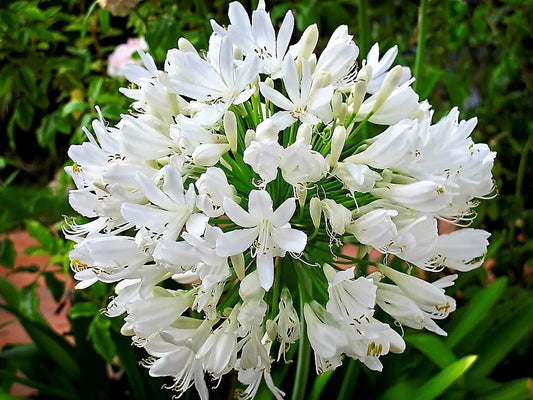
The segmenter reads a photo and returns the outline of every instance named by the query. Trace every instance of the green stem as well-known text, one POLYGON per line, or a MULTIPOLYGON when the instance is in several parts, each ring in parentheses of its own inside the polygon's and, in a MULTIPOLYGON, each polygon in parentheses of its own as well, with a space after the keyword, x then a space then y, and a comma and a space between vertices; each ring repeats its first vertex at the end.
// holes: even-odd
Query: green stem
POLYGON ((299 284, 300 304, 300 311, 299 316, 301 325, 301 329, 298 350, 297 366, 295 380, 291 400, 303 400, 305 397, 311 354, 310 344, 307 337, 305 320, 304 315, 304 289, 302 288, 302 284, 299 284))
POLYGON ((357 379, 359 372, 361 362, 351 358, 348 362, 348 366, 339 392, 338 399, 352 399, 352 395, 357 379))
POLYGON ((362 54, 365 58, 369 49, 368 44, 368 37, 367 33, 368 31, 367 4, 367 0, 359 0, 358 5, 358 22, 359 34, 358 43, 361 55, 362 54))
POLYGON ((414 75, 416 79, 413 85, 414 92, 417 92, 418 90, 421 75, 422 63, 424 53, 426 36, 426 30, 427 10, 428 0, 421 0, 418 17, 418 41, 416 54, 415 61, 414 71, 414 75))
POLYGON ((533 135, 530 135, 521 153, 517 174, 516 184, 515 191, 515 195, 519 197, 522 195, 522 186, 525 174, 525 170, 527 165, 527 156, 530 150, 532 143, 533 135))

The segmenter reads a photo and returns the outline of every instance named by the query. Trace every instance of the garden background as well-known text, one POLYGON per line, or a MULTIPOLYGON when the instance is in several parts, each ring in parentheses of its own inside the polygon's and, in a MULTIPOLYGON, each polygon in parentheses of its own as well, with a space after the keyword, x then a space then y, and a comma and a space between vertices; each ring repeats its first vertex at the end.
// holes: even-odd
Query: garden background
MULTIPOLYGON (((120 318, 111 320, 99 313, 112 293, 107 286, 98 284, 85 291, 73 291, 68 254, 73 245, 62 237, 61 224, 74 216, 66 196, 72 183, 62 168, 68 164, 68 145, 85 140, 82 128, 98 117, 95 106, 99 105, 105 120, 115 124, 130 102, 117 90, 129 83, 122 78, 108 76, 108 57, 116 47, 131 38, 144 37, 150 53, 161 66, 167 50, 176 46, 178 37, 187 37, 198 49, 207 48, 210 18, 227 23, 228 1, 179 0, 143 0, 119 17, 95 2, 67 0, 35 1, 2 1, 0 5, 0 253, 1 274, 0 285, 0 399, 15 399, 14 382, 35 389, 27 395, 40 399, 169 399, 173 393, 160 388, 166 381, 147 377, 145 369, 137 364, 145 355, 119 334, 120 318), (24 344, 5 333, 18 323, 28 336, 24 344), (35 240, 23 252, 15 241, 26 233, 35 240), (52 296, 51 308, 43 314, 40 299, 52 296)), ((533 215, 531 182, 533 178, 532 148, 533 114, 533 1, 431 1, 427 2, 349 0, 268 1, 267 8, 278 25, 288 8, 294 11, 297 32, 316 22, 321 33, 321 49, 337 25, 346 24, 364 56, 375 41, 383 51, 397 44, 400 51, 396 62, 417 71, 415 87, 422 100, 427 97, 435 109, 434 122, 458 105, 463 119, 477 116, 479 121, 473 135, 476 142, 486 142, 498 154, 493 172, 498 196, 479 205, 474 225, 492 232, 486 263, 482 268, 461 275, 453 289, 459 307, 442 326, 449 333, 446 338, 405 328, 405 354, 385 356, 383 373, 372 372, 353 359, 335 371, 316 377, 312 366, 306 398, 317 399, 326 392, 328 398, 351 399, 528 399, 533 394, 533 295, 533 215), (420 24, 419 13, 427 15, 420 24)), ((228 376, 212 394, 215 399, 233 398, 235 380, 228 376)), ((292 374, 285 367, 273 373, 274 381, 290 395, 292 374)), ((270 391, 261 389, 257 398, 270 398, 270 391)), ((248 11, 257 7, 254 1, 244 3, 248 11)), ((197 398, 191 390, 183 398, 197 398)))

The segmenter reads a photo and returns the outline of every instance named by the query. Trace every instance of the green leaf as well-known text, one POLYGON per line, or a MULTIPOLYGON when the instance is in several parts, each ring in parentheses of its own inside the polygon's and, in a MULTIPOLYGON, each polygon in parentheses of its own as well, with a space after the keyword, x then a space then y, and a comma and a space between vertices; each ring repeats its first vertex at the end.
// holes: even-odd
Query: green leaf
POLYGON ((533 299, 529 298, 522 306, 511 313, 508 313, 507 318, 501 321, 494 331, 487 332, 479 346, 480 350, 478 354, 480 361, 472 370, 470 375, 474 377, 486 376, 498 365, 533 328, 531 322, 533 319, 533 299))
POLYGON ((110 321, 103 317, 97 316, 92 322, 89 329, 94 348, 107 362, 111 362, 116 354, 116 347, 114 342, 111 337, 110 328, 110 321))
POLYGON ((28 101, 24 100, 19 100, 16 104, 15 108, 14 119, 19 127, 25 131, 29 130, 32 124, 34 116, 35 111, 33 107, 28 101))
POLYGON ((110 12, 102 8, 100 8, 99 13, 100 25, 103 30, 109 30, 110 26, 110 12))
POLYGON ((477 356, 473 355, 469 355, 462 358, 450 365, 433 377, 418 389, 413 397, 415 400, 431 400, 436 398, 440 395, 469 369, 477 359, 477 356))
POLYGON ((18 72, 19 79, 21 86, 24 90, 30 99, 35 100, 38 95, 38 91, 34 71, 27 67, 21 67, 18 72))
POLYGON ((42 246, 43 248, 48 250, 52 249, 55 240, 52 234, 49 229, 38 222, 38 221, 31 220, 26 222, 26 228, 31 237, 35 238, 42 246))
POLYGON ((39 307, 40 299, 37 293, 38 285, 36 282, 21 289, 20 293, 21 297, 20 298, 21 300, 19 309, 22 314, 33 321, 45 322, 44 317, 40 314, 39 307))
POLYGON ((78 303, 75 303, 71 308, 68 313, 70 318, 74 319, 82 317, 93 317, 99 313, 99 308, 95 303, 89 302, 82 302, 78 303))
POLYGON ((77 100, 73 100, 66 104, 63 108, 60 115, 64 117, 70 115, 75 112, 80 111, 84 111, 88 109, 88 105, 85 101, 77 100))
POLYGON ((56 302, 60 301, 65 291, 65 286, 64 282, 56 278, 54 273, 48 272, 44 274, 46 285, 49 290, 52 294, 53 297, 56 302))
POLYGON ((406 336, 405 341, 416 348, 430 360, 442 369, 443 369, 455 361, 456 361, 456 357, 450 349, 439 337, 432 334, 416 334, 414 335, 406 336))
POLYGON ((4 238, 0 244, 0 264, 5 267, 12 269, 14 267, 16 254, 14 246, 12 242, 8 237, 4 237, 4 238))
POLYGON ((483 321, 492 307, 501 296, 502 295, 506 285, 506 278, 499 278, 489 286, 478 292, 469 302, 460 315, 455 318, 455 327, 450 330, 449 335, 446 341, 447 345, 451 348, 455 347, 461 339, 474 329, 479 322, 483 321))
POLYGON ((484 395, 486 396, 477 397, 478 400, 510 400, 531 399, 533 396, 533 378, 524 378, 504 383, 500 385, 499 389, 492 389, 490 394, 484 395))
POLYGON ((317 400, 321 399, 322 394, 334 371, 328 371, 316 377, 313 384, 310 395, 309 400, 317 400))
POLYGON ((11 282, 4 278, 0 278, 0 297, 2 297, 6 305, 13 309, 18 310, 20 305, 20 292, 11 282))

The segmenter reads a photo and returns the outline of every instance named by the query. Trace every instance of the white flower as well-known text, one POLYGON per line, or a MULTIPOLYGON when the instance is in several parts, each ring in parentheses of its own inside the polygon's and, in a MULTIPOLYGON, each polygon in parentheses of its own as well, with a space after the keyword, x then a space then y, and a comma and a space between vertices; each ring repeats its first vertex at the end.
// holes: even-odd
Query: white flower
POLYGON ((382 249, 394 241, 393 240, 398 236, 397 227, 391 219, 399 214, 396 210, 381 209, 377 209, 365 213, 350 223, 346 230, 354 235, 360 243, 379 249, 382 249))
MULTIPOLYGON (((237 67, 234 66, 233 51, 232 45, 229 39, 222 39, 218 54, 211 56, 217 61, 215 66, 204 60, 196 52, 180 52, 176 50, 174 55, 180 71, 184 76, 177 76, 170 79, 178 94, 200 101, 207 105, 217 102, 223 105, 223 109, 215 108, 214 110, 219 113, 221 117, 225 110, 232 104, 240 104, 248 99, 256 89, 248 87, 259 71, 259 59, 251 55, 245 58, 244 62, 237 67)), ((209 108, 206 113, 212 112, 214 108, 209 108)))
POLYGON ((258 3, 258 7, 252 14, 251 24, 246 11, 240 3, 236 2, 229 3, 229 14, 230 24, 226 30, 219 25, 213 20, 210 21, 214 31, 219 35, 228 37, 234 45, 238 46, 246 56, 257 56, 260 61, 260 68, 258 72, 271 75, 274 78, 279 78, 282 61, 286 53, 293 29, 294 25, 294 18, 290 9, 286 14, 281 25, 277 38, 269 14, 265 10, 265 5, 263 0, 258 3))
POLYGON ((157 234, 161 234, 163 238, 176 239, 179 235, 181 230, 187 222, 189 225, 189 229, 195 229, 194 224, 206 225, 207 218, 199 214, 194 214, 194 207, 196 198, 196 194, 192 185, 190 185, 188 190, 184 193, 182 179, 178 172, 175 168, 168 166, 163 169, 164 181, 161 190, 151 181, 147 178, 141 175, 137 175, 137 181, 140 188, 151 204, 145 205, 128 203, 122 204, 121 213, 127 221, 139 227, 145 227, 157 234))
POLYGON ((289 98, 262 82, 259 83, 261 93, 270 101, 283 110, 276 113, 271 117, 275 124, 282 130, 293 124, 296 120, 313 125, 321 121, 328 123, 332 118, 331 109, 329 102, 333 95, 333 88, 329 83, 323 86, 317 85, 317 80, 312 78, 309 64, 306 60, 302 60, 302 72, 301 79, 298 75, 298 70, 295 61, 290 57, 285 57, 282 65, 283 79, 284 85, 289 98))
MULTIPOLYGON (((367 92, 371 94, 377 93, 380 89, 387 72, 394 61, 398 52, 398 49, 396 45, 391 48, 379 59, 379 44, 375 43, 370 50, 365 61, 364 59, 363 64, 372 67, 372 78, 368 84, 367 88, 367 92)), ((409 67, 403 67, 403 72, 402 77, 400 80, 400 84, 408 81, 411 77, 411 73, 409 67)))
POLYGON ((355 266, 343 271, 336 271, 330 266, 325 264, 323 268, 326 277, 328 281, 328 289, 329 299, 325 309, 334 316, 337 320, 345 322, 347 324, 353 324, 354 321, 361 321, 365 317, 373 316, 376 293, 376 286, 372 280, 362 277, 354 279, 354 272, 355 266))
POLYGON ((307 239, 306 234, 290 227, 289 221, 294 213, 296 207, 294 198, 287 199, 274 213, 272 206, 272 200, 268 192, 254 190, 249 193, 248 213, 229 198, 224 199, 223 206, 227 216, 236 224, 247 229, 238 229, 223 234, 216 242, 217 255, 224 256, 234 255, 245 251, 253 245, 252 256, 256 258, 257 269, 262 287, 267 291, 272 286, 274 275, 274 264, 273 257, 281 251, 300 252, 304 250, 307 239))
POLYGON ((196 199, 196 206, 203 212, 210 217, 218 217, 224 213, 222 206, 223 201, 225 197, 233 199, 235 189, 228 184, 227 178, 223 171, 219 168, 214 167, 210 167, 198 179, 195 184, 198 191, 198 195, 196 199))

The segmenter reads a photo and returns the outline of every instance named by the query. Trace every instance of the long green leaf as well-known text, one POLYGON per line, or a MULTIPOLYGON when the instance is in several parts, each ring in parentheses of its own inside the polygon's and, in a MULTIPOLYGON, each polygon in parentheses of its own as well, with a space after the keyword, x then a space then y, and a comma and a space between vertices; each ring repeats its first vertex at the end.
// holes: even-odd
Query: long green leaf
POLYGON ((502 320, 495 330, 487 333, 480 344, 480 351, 478 354, 481 362, 476 365, 471 371, 471 375, 476 377, 488 375, 496 365, 500 363, 506 356, 533 328, 531 322, 533 319, 533 300, 530 300, 521 307, 512 313, 504 320, 502 320))
POLYGON ((473 355, 469 355, 462 358, 447 367, 428 381, 421 387, 418 390, 413 397, 415 400, 431 400, 436 398, 441 394, 467 371, 477 359, 477 356, 473 355))
POLYGON ((11 374, 8 372, 0 370, 0 376, 10 380, 11 381, 18 382, 24 385, 35 388, 44 393, 54 397, 51 398, 70 400, 81 400, 77 395, 73 393, 65 392, 59 388, 54 387, 32 379, 24 378, 11 374))
POLYGON ((457 360, 451 349, 438 337, 432 334, 420 334, 416 335, 405 336, 405 341, 416 348, 435 364, 442 369, 443 369, 457 360))
POLYGON ((64 339, 50 328, 41 322, 34 322, 27 317, 18 310, 11 307, 0 304, 0 307, 10 312, 16 316, 21 324, 38 348, 52 360, 54 360, 67 376, 75 380, 80 378, 80 371, 77 363, 73 355, 74 351, 73 347, 64 339))
POLYGON ((480 291, 474 296, 466 307, 460 317, 457 318, 455 327, 450 331, 446 342, 451 349, 456 346, 459 341, 475 328, 477 324, 483 320, 487 315, 492 307, 501 296, 506 285, 506 278, 499 278, 494 283, 480 291))
POLYGON ((502 384, 499 388, 491 391, 491 393, 484 396, 478 397, 478 400, 520 400, 531 399, 533 396, 533 378, 524 378, 502 384))
POLYGON ((322 394, 323 391, 330 379, 333 374, 334 371, 328 371, 316 377, 312 386, 309 400, 318 400, 321 398, 322 394))

